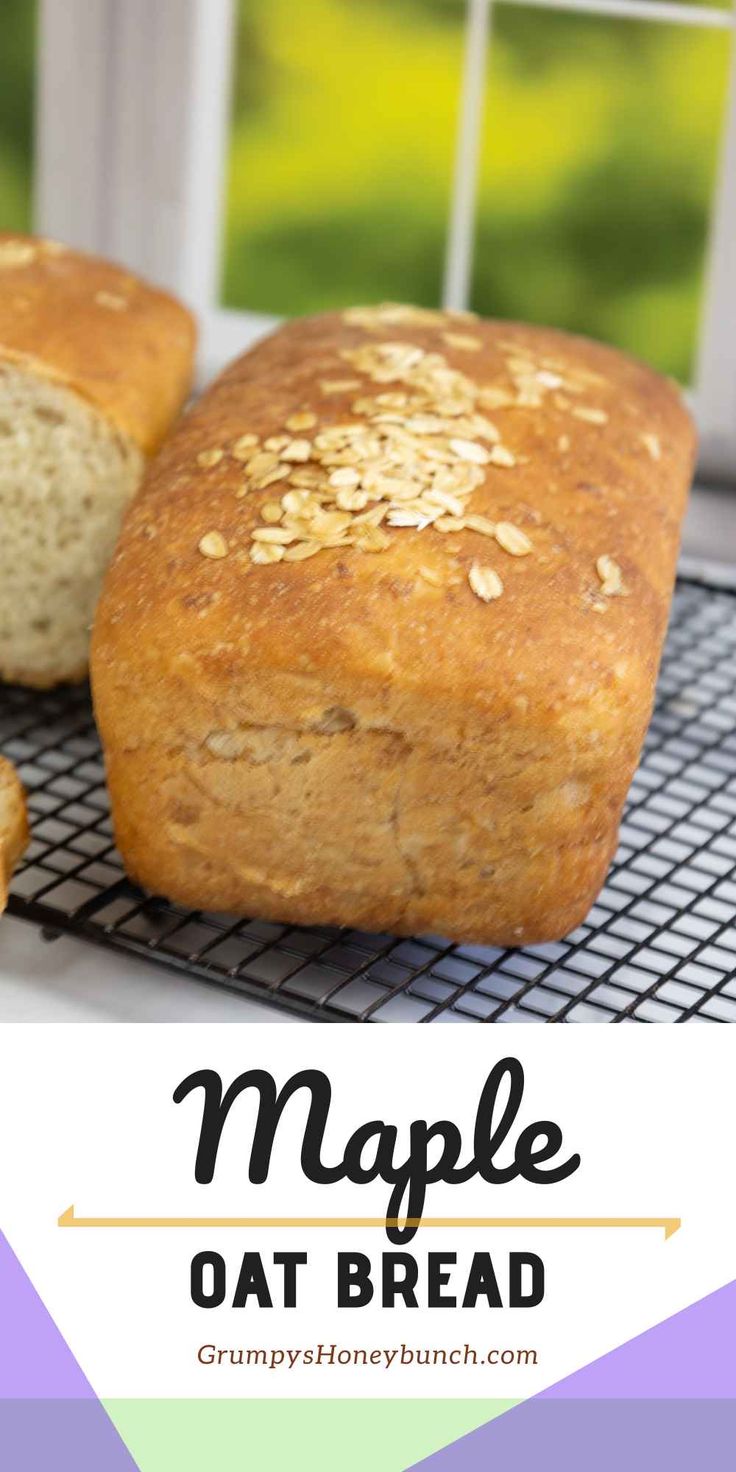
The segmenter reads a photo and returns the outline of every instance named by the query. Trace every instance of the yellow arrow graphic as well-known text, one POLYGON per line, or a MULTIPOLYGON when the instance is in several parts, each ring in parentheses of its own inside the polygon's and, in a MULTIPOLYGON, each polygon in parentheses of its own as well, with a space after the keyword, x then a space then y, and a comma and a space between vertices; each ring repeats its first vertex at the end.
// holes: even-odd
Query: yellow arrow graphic
POLYGON ((76 1216, 73 1204, 58 1218, 58 1226, 66 1228, 116 1228, 120 1229, 185 1228, 239 1228, 243 1229, 298 1228, 394 1228, 399 1227, 458 1228, 629 1229, 661 1229, 666 1241, 681 1228, 681 1217, 429 1217, 399 1220, 376 1217, 93 1217, 76 1216))

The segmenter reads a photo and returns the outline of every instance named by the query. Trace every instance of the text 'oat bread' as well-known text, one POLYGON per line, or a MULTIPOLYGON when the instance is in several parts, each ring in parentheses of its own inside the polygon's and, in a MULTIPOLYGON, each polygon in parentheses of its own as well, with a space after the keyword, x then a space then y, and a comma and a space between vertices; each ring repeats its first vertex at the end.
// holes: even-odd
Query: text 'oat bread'
POLYGON ((127 517, 100 604, 93 642, 93 694, 105 751, 117 841, 132 878, 186 905, 302 923, 333 924, 509 945, 561 936, 581 920, 598 891, 615 847, 620 814, 650 714, 694 449, 693 428, 675 387, 620 352, 554 331, 390 305, 292 322, 227 369, 165 445, 127 517))
POLYGON ((0 757, 0 915, 6 908, 8 886, 14 869, 26 848, 30 837, 28 825, 25 798, 22 787, 13 767, 4 758, 0 757))
POLYGON ((113 550, 124 508, 139 485, 146 460, 159 445, 188 393, 192 370, 194 331, 191 316, 179 303, 119 267, 44 239, 0 234, 0 679, 43 687, 83 677, 87 667, 89 632, 102 575, 113 550))

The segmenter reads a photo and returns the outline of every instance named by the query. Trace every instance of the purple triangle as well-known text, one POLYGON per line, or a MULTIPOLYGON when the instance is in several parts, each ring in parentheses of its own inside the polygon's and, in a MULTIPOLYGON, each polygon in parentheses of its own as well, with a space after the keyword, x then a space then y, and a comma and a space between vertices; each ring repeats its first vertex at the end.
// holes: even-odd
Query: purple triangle
POLYGON ((554 1398, 729 1399, 736 1400, 736 1285, 734 1281, 650 1329, 543 1392, 543 1399, 554 1398))
POLYGON ((53 1399, 57 1398, 96 1399, 94 1392, 3 1234, 0 1231, 0 1399, 53 1399))
POLYGON ((50 1468, 73 1466, 76 1472, 139 1472, 135 1464, 61 1334, 5 1238, 0 1231, 0 1465, 16 1472, 49 1472, 50 1468))
POLYGON ((663 1467, 672 1472, 733 1472, 736 1437, 736 1403, 727 1400, 646 1401, 588 1400, 546 1401, 532 1399, 410 1468, 408 1472, 504 1472, 612 1472, 649 1472, 663 1467))
POLYGON ((540 1465, 569 1472, 621 1472, 622 1466, 634 1472, 653 1466, 652 1448, 656 1447, 656 1465, 668 1467, 668 1472, 691 1472, 694 1467, 707 1466, 709 1472, 733 1472, 736 1437, 736 1283, 731 1283, 416 1465, 426 1472, 495 1472, 513 1465, 522 1472, 540 1465))

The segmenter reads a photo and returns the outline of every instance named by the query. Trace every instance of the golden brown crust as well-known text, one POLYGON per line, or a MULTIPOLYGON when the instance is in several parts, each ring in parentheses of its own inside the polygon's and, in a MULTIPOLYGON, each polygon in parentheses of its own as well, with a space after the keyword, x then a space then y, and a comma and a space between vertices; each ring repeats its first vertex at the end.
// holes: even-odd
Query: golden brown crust
POLYGON ((23 363, 75 390, 105 415, 148 455, 157 449, 187 395, 191 381, 195 331, 193 317, 177 300, 109 262, 39 238, 0 233, 0 359, 23 363))
POLYGON ((0 914, 5 909, 7 901, 7 890, 14 868, 25 850, 30 837, 23 789, 12 766, 0 756, 0 914))
POLYGON ((559 935, 581 919, 601 882, 615 845, 618 819, 650 712, 694 450, 693 428, 675 389, 642 365, 606 347, 549 330, 420 312, 390 319, 333 314, 292 323, 231 366, 190 413, 158 457, 127 519, 99 609, 93 644, 93 692, 106 751, 118 841, 129 870, 143 883, 184 902, 302 922, 344 923, 401 931, 424 930, 504 944, 559 935), (528 556, 512 556, 499 542, 470 529, 388 528, 386 550, 370 555, 355 546, 331 548, 302 561, 253 565, 252 530, 265 524, 260 509, 290 488, 286 479, 240 497, 245 468, 230 452, 241 435, 279 436, 295 411, 319 421, 302 433, 313 445, 325 426, 361 421, 355 402, 387 390, 360 367, 367 344, 412 343, 487 391, 484 408, 515 463, 488 464, 465 509, 524 531, 533 546, 528 556), (501 575, 503 594, 486 603, 467 580, 474 565, 501 575), (202 555, 200 541, 214 531, 228 555, 202 555), (543 377, 537 394, 529 365, 543 377))

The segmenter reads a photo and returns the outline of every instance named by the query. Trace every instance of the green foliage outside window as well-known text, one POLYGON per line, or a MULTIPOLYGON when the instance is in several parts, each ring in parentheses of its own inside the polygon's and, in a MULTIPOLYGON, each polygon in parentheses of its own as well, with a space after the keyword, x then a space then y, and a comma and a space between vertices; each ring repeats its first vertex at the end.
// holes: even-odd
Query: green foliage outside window
MULTIPOLYGON (((727 76, 729 37, 719 32, 497 5, 494 13, 482 150, 472 305, 482 312, 556 323, 627 346, 684 380, 691 372, 727 76)), ((463 46, 464 0, 238 0, 234 106, 228 170, 222 296, 227 305, 282 314, 389 298, 436 304, 440 294, 456 134, 463 46)), ((30 229, 31 205, 35 4, 30 0, 3 0, 0 9, 0 229, 30 229)))
MULTIPOLYGON (((481 166, 473 306, 484 313, 527 318, 582 330, 630 348, 685 380, 691 370, 728 65, 728 36, 719 32, 498 5, 494 12, 481 166)), ((227 305, 282 314, 387 298, 436 304, 441 286, 462 60, 464 3, 452 0, 240 0, 235 92, 227 194, 222 298, 227 305)))
POLYGON ((35 68, 35 4, 30 0, 1 0, 0 7, 0 230, 28 230, 31 225, 34 72, 35 68))

